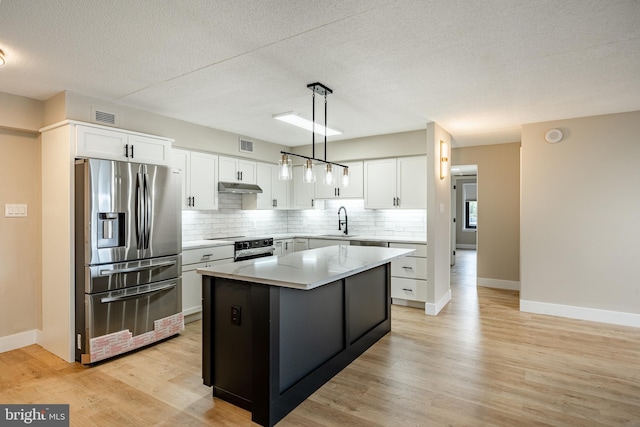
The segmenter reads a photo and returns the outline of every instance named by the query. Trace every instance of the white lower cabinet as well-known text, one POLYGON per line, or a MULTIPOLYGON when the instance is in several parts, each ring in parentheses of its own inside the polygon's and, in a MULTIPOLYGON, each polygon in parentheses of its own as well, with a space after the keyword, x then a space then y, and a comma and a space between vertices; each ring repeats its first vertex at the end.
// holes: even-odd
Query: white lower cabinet
POLYGON ((350 242, 348 240, 328 239, 322 239, 308 238, 308 248, 313 249, 323 247, 339 245, 350 245, 350 242))
POLYGON ((275 248, 274 255, 285 255, 294 252, 294 239, 283 239, 279 240, 274 240, 274 246, 275 248))
POLYGON ((389 243, 389 247, 394 248, 416 249, 416 252, 409 256, 396 259, 391 262, 391 291, 392 303, 402 305, 406 305, 423 308, 427 298, 427 271, 426 244, 389 243))
POLYGON ((295 238, 294 241, 294 252, 302 251, 304 250, 308 250, 309 248, 309 243, 307 238, 295 238))
POLYGON ((182 257, 182 308, 186 323, 197 320, 201 318, 202 304, 202 276, 195 271, 198 269, 215 265, 229 263, 233 262, 234 249, 232 244, 225 246, 221 246, 189 249, 183 250, 182 257))

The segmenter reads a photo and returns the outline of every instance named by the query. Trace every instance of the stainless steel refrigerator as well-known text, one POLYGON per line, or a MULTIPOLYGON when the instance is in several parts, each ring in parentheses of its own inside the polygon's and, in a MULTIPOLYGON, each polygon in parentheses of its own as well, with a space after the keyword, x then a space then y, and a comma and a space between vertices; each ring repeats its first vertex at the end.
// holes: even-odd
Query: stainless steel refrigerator
POLYGON ((75 203, 76 359, 87 364, 115 356, 169 337, 184 329, 184 322, 181 309, 181 261, 180 170, 163 166, 96 159, 82 159, 75 162, 75 203))

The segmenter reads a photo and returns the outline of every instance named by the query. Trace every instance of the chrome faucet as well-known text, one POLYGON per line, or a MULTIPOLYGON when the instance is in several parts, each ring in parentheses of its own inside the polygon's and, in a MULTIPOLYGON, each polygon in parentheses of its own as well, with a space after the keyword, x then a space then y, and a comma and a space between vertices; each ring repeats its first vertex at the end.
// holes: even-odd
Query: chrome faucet
POLYGON ((348 233, 348 222, 347 211, 345 207, 341 206, 338 211, 338 215, 339 219, 338 224, 338 230, 342 230, 342 225, 344 225, 344 234, 347 235, 348 233), (343 209, 344 210, 345 216, 344 221, 341 220, 340 213, 343 209))

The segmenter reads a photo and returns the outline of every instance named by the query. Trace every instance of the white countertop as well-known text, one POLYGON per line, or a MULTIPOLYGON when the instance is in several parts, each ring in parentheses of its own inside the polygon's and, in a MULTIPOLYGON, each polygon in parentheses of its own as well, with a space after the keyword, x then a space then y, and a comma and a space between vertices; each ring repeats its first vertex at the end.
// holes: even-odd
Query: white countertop
POLYGON ((416 251, 410 249, 388 248, 364 246, 338 245, 296 252, 286 255, 268 257, 214 266, 197 270, 198 274, 299 289, 309 290, 355 274, 387 263, 394 259, 408 255, 416 251))
POLYGON ((317 235, 311 234, 304 234, 296 233, 295 237, 305 238, 326 239, 333 239, 349 241, 349 240, 364 241, 374 241, 396 243, 426 244, 426 237, 407 237, 389 236, 377 235, 357 234, 344 236, 346 235, 339 233, 330 233, 317 235))
POLYGON ((200 248, 207 247, 214 247, 221 246, 234 245, 234 242, 230 241, 218 240, 196 240, 194 241, 188 241, 182 243, 182 249, 184 250, 200 248))
MULTIPOLYGON (((376 241, 396 243, 426 244, 426 237, 399 237, 389 236, 367 235, 352 235, 346 236, 341 233, 314 234, 296 233, 270 235, 274 240, 278 240, 298 238, 311 238, 318 239, 341 240, 348 241, 352 240, 371 241, 376 241)), ((182 249, 185 250, 207 247, 225 246, 235 244, 231 241, 203 239, 205 240, 186 241, 182 243, 182 249)), ((246 238, 251 240, 251 235, 246 238)))

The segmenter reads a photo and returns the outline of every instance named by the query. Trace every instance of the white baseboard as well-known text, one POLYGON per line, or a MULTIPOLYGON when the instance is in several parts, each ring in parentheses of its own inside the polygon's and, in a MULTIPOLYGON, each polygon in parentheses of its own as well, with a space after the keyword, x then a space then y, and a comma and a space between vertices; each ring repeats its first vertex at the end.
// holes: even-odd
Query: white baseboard
POLYGON ((599 322, 625 326, 640 327, 640 314, 612 311, 585 307, 571 306, 558 304, 533 301, 520 300, 520 311, 532 313, 564 317, 575 319, 599 322))
POLYGON ((450 288, 436 304, 425 303, 425 313, 429 315, 437 315, 446 305, 451 299, 451 291, 450 288))
POLYGON ((37 330, 33 330, 27 331, 12 335, 3 337, 0 337, 0 353, 6 352, 31 345, 37 343, 37 330))
POLYGON ((456 244, 456 249, 471 249, 475 250, 477 249, 477 245, 475 244, 456 244))
POLYGON ((520 291, 520 281, 512 281, 497 279, 483 278, 477 277, 477 286, 485 287, 503 289, 520 291))

